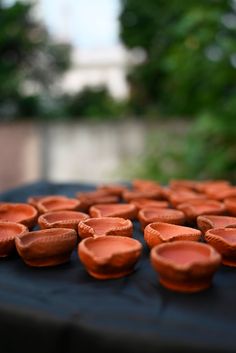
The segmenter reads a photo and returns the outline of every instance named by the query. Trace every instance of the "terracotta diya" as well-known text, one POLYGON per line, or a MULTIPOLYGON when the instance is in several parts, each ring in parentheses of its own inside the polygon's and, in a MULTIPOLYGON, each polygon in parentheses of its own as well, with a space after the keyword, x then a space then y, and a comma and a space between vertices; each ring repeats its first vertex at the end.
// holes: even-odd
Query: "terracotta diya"
POLYGON ((118 235, 123 236, 132 237, 133 231, 133 225, 130 220, 117 217, 103 217, 99 218, 93 218, 80 222, 78 226, 78 233, 81 238, 93 237, 97 236, 108 235, 118 235))
POLYGON ((184 224, 185 220, 185 216, 183 212, 178 210, 169 209, 165 209, 151 208, 147 207, 142 209, 138 212, 138 218, 140 222, 142 229, 144 229, 149 223, 158 222, 170 223, 178 225, 180 225, 184 224))
POLYGON ((91 217, 119 217, 127 219, 133 219, 135 218, 137 214, 137 210, 134 204, 99 204, 90 207, 89 212, 91 217))
MULTIPOLYGON (((35 207, 37 210, 38 208, 38 202, 40 202, 43 198, 48 197, 53 197, 56 195, 39 195, 35 196, 32 196, 28 197, 27 202, 31 205, 35 207)), ((64 195, 63 195, 57 195, 55 196, 64 197, 64 195)))
POLYGON ((45 197, 39 200, 37 204, 37 207, 40 213, 43 213, 55 211, 62 211, 68 210, 72 211, 79 210, 81 206, 79 201, 77 199, 69 198, 65 196, 61 196, 55 195, 56 196, 51 196, 45 197))
POLYGON ((150 249, 156 245, 167 242, 178 241, 182 240, 197 241, 201 238, 201 231, 197 230, 198 229, 188 227, 171 224, 159 222, 154 222, 146 226, 144 230, 144 238, 150 249))
POLYGON ((15 249, 15 237, 22 234, 27 232, 28 228, 22 224, 13 222, 5 221, 7 222, 0 222, 0 257, 5 257, 11 254, 15 249))
POLYGON ((104 184, 106 185, 101 185, 97 187, 98 192, 99 191, 103 191, 110 195, 113 195, 121 197, 123 192, 128 190, 129 189, 125 186, 117 184, 104 184))
POLYGON ((182 190, 180 189, 190 190, 194 190, 196 185, 198 182, 196 180, 184 179, 171 179, 169 183, 170 188, 173 189, 178 190, 176 189, 182 190))
POLYGON ((160 201, 148 199, 138 199, 130 201, 131 204, 135 205, 135 207, 139 210, 146 207, 157 208, 168 208, 169 204, 167 201, 164 201, 160 200, 160 201))
POLYGON ((206 190, 213 187, 220 188, 220 189, 224 187, 230 186, 230 182, 226 180, 204 180, 206 181, 201 181, 197 182, 194 188, 198 191, 201 192, 206 192, 206 190))
POLYGON ((49 212, 41 215, 38 219, 38 225, 39 223, 41 229, 54 228, 68 228, 73 229, 77 231, 79 222, 90 218, 86 213, 73 211, 56 211, 54 212, 49 212))
POLYGON ((216 229, 211 229, 206 232, 205 234, 205 238, 206 242, 213 246, 222 256, 222 263, 229 266, 236 267, 236 229, 234 228, 214 228, 216 229))
POLYGON ((151 190, 160 190, 161 188, 159 183, 153 180, 141 179, 135 179, 132 181, 132 185, 133 189, 142 191, 151 190))
POLYGON ((85 267, 87 271, 91 276, 102 280, 119 278, 127 275, 133 272, 135 264, 137 263, 142 251, 142 244, 136 239, 119 236, 112 236, 104 236, 93 238, 88 238, 81 241, 78 246, 78 255, 82 263, 85 267))
POLYGON ((229 197, 231 198, 226 198, 224 201, 224 203, 226 207, 226 208, 229 213, 230 214, 234 216, 236 216, 236 197, 229 197))
POLYGON ((86 211, 88 211, 91 206, 95 204, 117 203, 118 203, 120 199, 119 196, 109 194, 107 191, 101 190, 95 190, 97 191, 84 192, 80 192, 76 193, 76 196, 79 200, 81 204, 81 210, 86 211))
POLYGON ((37 210, 32 206, 24 203, 1 203, 0 206, 0 221, 9 221, 23 224, 29 228, 32 228, 36 223, 37 218, 38 214, 37 210))
POLYGON ((144 190, 146 191, 135 190, 127 191, 123 192, 122 196, 125 201, 128 202, 132 201, 133 200, 141 199, 145 198, 150 199, 157 200, 161 198, 162 198, 162 193, 161 189, 157 189, 159 190, 144 190))
POLYGON ((64 263, 69 261, 71 254, 77 243, 77 235, 75 230, 64 228, 54 228, 52 229, 47 229, 26 233, 16 237, 15 240, 16 248, 19 254, 25 263, 30 266, 40 267, 49 266, 53 266, 64 263))
POLYGON ((221 263, 221 256, 212 246, 203 243, 191 241, 175 241, 177 242, 172 242, 154 246, 151 251, 150 256, 152 266, 159 274, 160 283, 165 287, 173 291, 186 292, 195 292, 203 290, 207 288, 211 285, 213 275, 220 265, 221 263))
POLYGON ((197 193, 193 191, 186 191, 181 190, 181 191, 170 192, 168 198, 169 202, 175 207, 180 204, 183 203, 193 200, 202 200, 206 199, 206 195, 197 193))
POLYGON ((225 210, 225 208, 224 204, 218 201, 212 200, 207 200, 189 200, 188 202, 177 205, 177 209, 183 211, 188 221, 192 221, 195 220, 198 216, 210 214, 211 215, 219 215, 224 214, 225 210))
POLYGON ((236 197, 236 187, 230 186, 225 186, 220 188, 218 187, 213 186, 206 189, 205 193, 208 197, 209 199, 222 200, 223 200, 230 197, 236 197))
POLYGON ((223 216, 211 215, 206 215, 204 216, 198 216, 197 219, 197 223, 199 230, 200 228, 204 234, 207 230, 214 228, 224 228, 228 227, 232 228, 236 228, 236 217, 223 216))

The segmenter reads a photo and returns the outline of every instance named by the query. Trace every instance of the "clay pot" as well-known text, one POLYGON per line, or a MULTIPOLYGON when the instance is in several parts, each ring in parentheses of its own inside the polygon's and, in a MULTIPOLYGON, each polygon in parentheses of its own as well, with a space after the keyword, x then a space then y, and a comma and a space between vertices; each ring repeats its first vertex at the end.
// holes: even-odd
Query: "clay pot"
POLYGON ((76 195, 76 196, 79 200, 81 204, 81 210, 85 211, 85 212, 89 210, 90 207, 96 204, 116 203, 118 203, 120 199, 119 198, 118 196, 108 194, 107 191, 101 190, 95 190, 97 191, 85 192, 78 192, 76 195))
POLYGON ((201 215, 208 215, 206 214, 215 215, 219 215, 224 214, 225 210, 225 208, 224 204, 218 201, 212 200, 207 200, 189 200, 188 202, 177 205, 177 209, 183 211, 188 221, 192 221, 196 220, 197 217, 201 215))
POLYGON ((82 263, 85 267, 88 273, 93 277, 99 279, 113 279, 125 276, 131 273, 141 254, 142 250, 142 244, 138 241, 134 239, 115 235, 116 236, 104 236, 93 238, 88 238, 81 241, 78 246, 78 255, 82 263))
POLYGON ((229 186, 225 186, 220 188, 218 187, 213 186, 208 188, 205 191, 205 193, 209 199, 219 200, 220 201, 230 197, 236 197, 236 187, 229 186))
POLYGON ((67 262, 70 260, 70 256, 77 243, 77 235, 75 230, 63 228, 54 228, 52 229, 47 229, 26 233, 22 235, 15 238, 16 249, 23 260, 27 265, 36 267, 53 266, 67 262))
POLYGON ((42 198, 37 204, 38 209, 41 214, 49 212, 58 211, 64 211, 68 210, 71 211, 75 211, 80 209, 80 203, 77 199, 69 198, 65 196, 60 196, 54 195, 56 196, 50 196, 42 198))
POLYGON ((172 242, 154 246, 151 251, 150 256, 152 265, 159 274, 160 278, 160 283, 165 287, 173 291, 186 292, 196 292, 208 288, 211 284, 213 275, 220 265, 221 263, 221 255, 210 245, 192 241, 175 241, 177 242, 172 242))
POLYGON ((32 206, 24 203, 1 203, 0 206, 0 221, 9 221, 23 224, 30 229, 36 224, 38 213, 36 209, 32 206))
POLYGON ((213 246, 222 256, 222 263, 229 266, 236 267, 236 229, 234 228, 214 228, 216 229, 211 229, 206 232, 205 234, 205 238, 206 242, 213 246))
POLYGON ((78 233, 81 238, 93 237, 97 236, 108 235, 116 235, 123 236, 132 237, 133 231, 133 225, 130 220, 116 217, 103 217, 99 218, 93 218, 80 222, 78 226, 78 233))
POLYGON ((116 196, 121 197, 123 192, 128 190, 128 188, 122 185, 114 184, 106 184, 104 185, 98 186, 97 189, 98 191, 102 191, 108 194, 108 195, 112 195, 116 196))
POLYGON ((230 186, 230 182, 226 180, 206 180, 204 181, 203 181, 196 183, 195 187, 194 187, 196 191, 201 192, 206 192, 206 190, 213 187, 221 189, 222 188, 230 186))
POLYGON ((198 216, 197 218, 197 222, 198 228, 200 228, 204 234, 207 230, 214 228, 224 228, 228 227, 231 228, 236 228, 236 217, 220 216, 208 215, 204 215, 206 216, 198 216))
POLYGON ((201 231, 194 228, 187 227, 171 224, 158 222, 154 222, 146 226, 144 230, 144 238, 150 249, 156 245, 167 242, 178 241, 183 240, 198 241, 201 236, 201 231))
POLYGON ((167 201, 159 201, 148 199, 136 199, 138 200, 133 200, 129 202, 134 205, 139 210, 146 207, 157 208, 168 208, 169 205, 167 201))
POLYGON ((97 217, 95 218, 104 217, 119 217, 127 219, 133 219, 136 217, 137 213, 137 209, 136 209, 135 205, 131 204, 99 204, 90 207, 89 212, 91 217, 97 217))
POLYGON ((24 233, 28 231, 28 228, 22 224, 13 222, 5 221, 7 222, 0 222, 0 257, 5 257, 11 254, 15 249, 15 237, 24 233))
POLYGON ((77 231, 79 222, 90 218, 87 214, 81 212, 71 211, 58 211, 56 212, 49 212, 42 215, 38 218, 38 223, 41 229, 56 228, 66 228, 73 229, 77 231))
POLYGON ((196 180, 182 179, 171 179, 169 183, 170 188, 174 190, 194 190, 196 185, 198 182, 196 180))
POLYGON ((142 208, 138 213, 138 218, 140 222, 141 226, 143 230, 149 224, 155 222, 161 222, 175 224, 180 225, 184 224, 185 220, 185 217, 183 212, 176 210, 168 209, 148 208, 142 208))
POLYGON ((133 201, 131 200, 144 199, 142 198, 149 199, 157 200, 161 198, 162 198, 162 192, 159 188, 158 190, 149 190, 143 191, 137 190, 127 191, 123 192, 122 196, 125 201, 128 202, 133 201))
POLYGON ((169 202, 171 203, 173 207, 177 207, 179 204, 187 202, 193 200, 204 200, 206 199, 206 195, 197 193, 192 191, 188 191, 180 191, 170 192, 169 196, 168 197, 169 202))
POLYGON ((236 197, 232 197, 225 199, 224 202, 225 205, 227 210, 230 215, 236 216, 236 197))
MULTIPOLYGON (((55 195, 38 195, 36 196, 32 196, 28 197, 27 202, 28 203, 33 206, 37 209, 38 209, 38 202, 39 202, 43 199, 47 197, 54 197, 55 195)), ((56 195, 56 196, 60 197, 64 197, 64 195, 56 195)))
POLYGON ((151 180, 139 179, 135 179, 132 181, 132 185, 133 189, 141 191, 156 190, 161 190, 160 184, 158 182, 151 180))

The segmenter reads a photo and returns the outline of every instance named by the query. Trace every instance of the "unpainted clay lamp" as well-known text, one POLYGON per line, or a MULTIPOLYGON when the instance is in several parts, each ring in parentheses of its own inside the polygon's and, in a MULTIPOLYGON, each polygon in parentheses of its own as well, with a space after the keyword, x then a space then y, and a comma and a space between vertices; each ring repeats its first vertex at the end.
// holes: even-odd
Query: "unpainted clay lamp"
POLYGON ((103 217, 99 218, 93 218, 83 221, 78 224, 78 233, 81 238, 93 237, 97 236, 108 235, 118 235, 123 236, 132 237, 133 231, 133 225, 130 220, 117 217, 103 217))
POLYGON ((170 188, 174 190, 194 190, 197 183, 197 181, 196 180, 184 179, 171 179, 169 183, 170 188))
POLYGON ((152 190, 153 189, 149 190, 142 191, 138 190, 134 190, 128 191, 123 192, 122 196, 125 201, 128 202, 134 200, 146 198, 156 200, 162 198, 162 193, 161 189, 155 190, 156 189, 152 190))
POLYGON ((99 204, 90 207, 89 212, 91 217, 97 217, 95 218, 102 217, 119 217, 127 219, 134 219, 137 215, 137 208, 132 204, 99 204))
POLYGON ((227 227, 232 228, 236 228, 236 217, 225 216, 209 215, 205 215, 203 216, 198 216, 197 219, 197 224, 199 229, 204 233, 208 230, 214 228, 225 228, 227 227))
POLYGON ((117 203, 118 203, 120 199, 120 197, 119 196, 110 194, 106 191, 102 190, 95 190, 97 191, 81 192, 76 193, 76 197, 77 197, 81 204, 81 210, 86 211, 84 212, 88 211, 91 206, 95 204, 117 203))
MULTIPOLYGON (((38 209, 38 202, 39 202, 43 199, 47 197, 55 197, 55 195, 54 195, 50 194, 52 195, 40 195, 32 196, 28 197, 27 202, 28 203, 33 206, 37 209, 38 209)), ((58 197, 64 197, 64 195, 56 195, 58 197)))
POLYGON ((153 180, 141 179, 135 179, 132 181, 132 185, 133 189, 142 191, 153 190, 161 190, 160 184, 157 182, 153 180))
POLYGON ((82 263, 85 267, 88 273, 93 277, 100 280, 120 278, 133 272, 135 264, 137 263, 142 251, 142 244, 138 240, 131 238, 116 235, 112 236, 103 236, 92 238, 88 238, 81 241, 78 246, 78 255, 82 263))
POLYGON ((205 193, 208 197, 210 199, 219 200, 219 201, 223 200, 227 198, 234 197, 236 198, 236 187, 230 186, 225 186, 220 188, 218 187, 213 186, 206 189, 205 193))
POLYGON ((193 191, 189 191, 189 190, 187 191, 178 191, 170 192, 168 198, 169 202, 171 203, 173 207, 175 207, 180 204, 186 202, 193 200, 202 200, 206 199, 206 195, 197 193, 193 191))
POLYGON ((79 222, 90 218, 88 214, 82 212, 70 211, 56 211, 54 212, 49 212, 41 215, 38 219, 38 223, 41 229, 56 228, 68 228, 73 229, 77 231, 79 222))
POLYGON ((177 209, 183 211, 188 221, 192 221, 196 220, 197 217, 201 215, 208 215, 206 214, 213 215, 220 215, 224 214, 225 210, 225 205, 222 203, 218 201, 212 200, 207 200, 189 200, 188 202, 177 205, 177 209))
POLYGON ((148 199, 143 198, 145 199, 138 199, 130 201, 130 203, 135 205, 135 207, 139 210, 146 207, 157 208, 168 208, 169 204, 167 201, 164 201, 160 200, 160 201, 148 199))
POLYGON ((125 186, 117 184, 105 184, 97 187, 98 192, 99 191, 103 191, 107 193, 108 195, 112 195, 121 197, 123 192, 128 190, 129 189, 125 186))
POLYGON ((188 293, 201 291, 207 288, 211 285, 213 275, 220 265, 221 263, 221 255, 211 246, 207 244, 193 241, 188 241, 186 240, 160 244, 155 246, 151 249, 150 256, 152 266, 158 272, 160 282, 163 286, 171 290, 179 292, 184 292, 188 293))
POLYGON ((198 229, 188 227, 171 224, 159 222, 154 222, 146 226, 144 230, 144 238, 149 248, 151 248, 159 244, 167 242, 179 241, 182 240, 197 241, 201 238, 201 231, 197 230, 198 229))
POLYGON ((72 211, 79 210, 80 208, 80 204, 79 200, 71 198, 69 198, 65 196, 60 196, 54 195, 56 196, 51 196, 45 197, 38 201, 37 205, 39 212, 43 214, 43 213, 57 211, 62 211, 68 210, 72 211))
POLYGON ((205 238, 206 242, 213 246, 222 256, 222 263, 229 266, 236 267, 236 228, 214 228, 216 229, 211 229, 206 232, 205 234, 205 238))
POLYGON ((224 201, 224 203, 229 214, 233 216, 236 216, 236 197, 229 197, 231 198, 226 198, 224 201))
POLYGON ((143 230, 149 223, 158 222, 170 223, 173 224, 180 225, 184 224, 185 220, 185 216, 183 212, 178 210, 168 209, 164 209, 152 208, 149 207, 141 209, 138 213, 138 218, 142 228, 143 230))
POLYGON ((28 204, 22 203, 1 203, 0 206, 0 221, 9 221, 23 224, 24 225, 30 229, 36 224, 37 219, 38 215, 38 211, 32 206, 28 204))
POLYGON ((206 192, 206 190, 213 187, 217 187, 221 189, 222 188, 229 186, 230 186, 230 182, 226 180, 204 180, 206 181, 201 181, 196 183, 195 187, 194 187, 196 191, 201 192, 206 192))
POLYGON ((6 221, 6 222, 1 221, 0 224, 0 257, 5 257, 11 254, 15 249, 15 237, 22 234, 27 232, 28 228, 22 224, 13 222, 6 221))
POLYGON ((47 229, 26 233, 16 237, 15 242, 17 251, 25 263, 30 266, 41 267, 58 265, 69 261, 71 254, 77 243, 77 236, 76 231, 72 229, 62 228, 53 228, 51 229, 47 229))

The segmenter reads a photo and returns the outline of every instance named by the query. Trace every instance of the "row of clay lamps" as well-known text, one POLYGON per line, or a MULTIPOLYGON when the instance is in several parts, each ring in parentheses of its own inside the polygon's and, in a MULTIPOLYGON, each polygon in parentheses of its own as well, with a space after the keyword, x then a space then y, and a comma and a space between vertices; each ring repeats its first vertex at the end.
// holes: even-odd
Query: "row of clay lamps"
POLYGON ((154 269, 158 272, 160 282, 167 288, 178 291, 193 292, 201 290, 210 286, 213 275, 221 263, 230 266, 236 266, 236 188, 226 180, 210 181, 171 180, 168 186, 162 187, 156 181, 135 179, 132 183, 131 188, 121 185, 99 185, 96 190, 88 192, 78 192, 73 199, 63 195, 42 195, 30 197, 27 203, 0 203, 0 256, 4 257, 9 255, 16 250, 26 264, 30 266, 52 266, 64 263, 70 260, 72 251, 77 247, 80 260, 90 275, 98 279, 119 278, 132 272, 141 255, 143 245, 139 241, 133 238, 133 220, 137 219, 144 234, 144 241, 150 249, 150 259, 154 269), (35 226, 40 227, 40 230, 32 230, 35 226))

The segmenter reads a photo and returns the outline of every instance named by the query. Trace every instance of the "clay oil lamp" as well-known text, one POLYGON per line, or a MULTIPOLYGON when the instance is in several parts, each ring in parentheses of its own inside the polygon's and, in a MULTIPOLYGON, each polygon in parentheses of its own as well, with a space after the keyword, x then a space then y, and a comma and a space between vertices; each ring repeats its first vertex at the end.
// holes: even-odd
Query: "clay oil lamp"
POLYGON ((55 195, 56 196, 51 196, 45 197, 38 201, 37 206, 38 209, 41 214, 49 212, 60 211, 66 211, 66 210, 70 211, 74 211, 79 210, 81 205, 80 204, 79 200, 73 198, 69 198, 65 196, 61 196, 55 195))
POLYGON ((217 228, 236 228, 236 217, 223 216, 211 215, 206 215, 204 216, 198 216, 197 219, 197 224, 199 229, 204 233, 208 230, 210 229, 217 228))
POLYGON ((30 229, 35 225, 37 220, 38 214, 37 210, 32 206, 28 204, 22 203, 1 203, 0 206, 0 221, 9 221, 23 224, 24 225, 30 229))
POLYGON ((155 222, 160 222, 169 223, 173 224, 180 225, 184 224, 185 220, 185 216, 183 212, 178 210, 169 209, 165 209, 151 208, 147 207, 142 209, 138 212, 138 218, 141 225, 142 231, 149 224, 155 222))
MULTIPOLYGON (((38 209, 38 204, 43 198, 48 197, 53 197, 56 195, 38 195, 36 196, 32 196, 28 197, 27 202, 28 203, 33 206, 37 209, 38 209)), ((64 197, 64 195, 63 195, 57 195, 55 196, 64 197)))
POLYGON ((197 183, 198 182, 194 180, 184 179, 171 179, 169 183, 170 188, 173 190, 191 190, 189 191, 194 190, 197 183))
POLYGON ((233 216, 236 216, 236 197, 229 197, 231 198, 226 198, 224 201, 224 203, 229 214, 233 216))
POLYGON ((234 197, 236 197, 236 187, 231 186, 217 187, 213 186, 208 188, 205 190, 205 193, 209 199, 219 200, 223 200, 227 198, 234 197))
POLYGON ((128 190, 129 189, 125 186, 117 184, 104 184, 106 185, 101 185, 97 187, 98 192, 99 191, 103 191, 107 193, 108 195, 112 195, 116 196, 121 197, 123 192, 128 190))
POLYGON ((90 207, 89 212, 91 217, 96 217, 94 218, 103 217, 118 217, 128 219, 133 219, 135 218, 137 214, 137 210, 134 204, 123 204, 119 203, 121 204, 101 204, 95 205, 90 207))
POLYGON ((119 196, 115 195, 108 194, 107 191, 101 190, 95 190, 97 191, 81 192, 76 193, 76 197, 77 197, 81 204, 81 210, 82 210, 86 212, 88 211, 90 207, 96 204, 116 203, 118 203, 120 199, 119 196))
POLYGON ((141 179, 135 179, 132 181, 132 185, 133 189, 141 191, 154 190, 160 190, 161 188, 159 183, 155 181, 151 180, 141 179))
POLYGON ((135 200, 146 198, 148 199, 159 200, 161 197, 162 199, 162 190, 160 189, 154 190, 156 189, 151 189, 149 190, 135 190, 127 191, 123 192, 122 196, 125 201, 128 202, 135 200))
POLYGON ((222 189, 222 188, 230 186, 230 182, 226 180, 204 180, 206 181, 201 181, 197 183, 196 182, 195 189, 196 191, 205 193, 207 189, 209 189, 213 187, 216 188, 222 189))
POLYGON ((168 208, 169 204, 167 201, 161 201, 163 200, 156 201, 158 200, 145 199, 145 198, 143 199, 138 199, 130 201, 131 204, 135 205, 135 207, 139 210, 146 207, 157 208, 168 208))
POLYGON ((171 204, 173 207, 177 207, 179 204, 187 202, 193 200, 202 200, 206 199, 206 195, 197 193, 193 191, 185 191, 181 190, 183 191, 178 191, 172 192, 170 193, 168 199, 171 204))
POLYGON ((25 233, 15 238, 16 249, 20 256, 27 265, 36 267, 53 266, 61 264, 69 261, 71 254, 77 243, 77 236, 76 231, 72 229, 62 228, 54 228, 52 229, 47 229, 25 233))
POLYGON ((165 287, 173 291, 184 292, 188 293, 201 291, 207 288, 211 285, 213 275, 220 265, 221 263, 221 256, 211 245, 193 241, 176 241, 157 245, 152 248, 150 254, 151 263, 153 267, 159 275, 160 283, 165 287))
POLYGON ((73 211, 58 211, 54 212, 49 212, 41 215, 38 219, 38 223, 41 229, 56 228, 68 228, 73 229, 77 231, 79 222, 90 218, 86 213, 73 211))
POLYGON ((116 235, 123 236, 132 237, 133 233, 133 225, 130 220, 117 217, 103 217, 99 218, 91 218, 87 220, 80 222, 78 226, 78 233, 81 238, 93 237, 105 235, 116 235))
POLYGON ((13 222, 2 222, 1 220, 0 225, 0 257, 5 257, 11 254, 15 249, 15 237, 22 234, 27 232, 28 231, 27 227, 22 224, 13 222))
POLYGON ((156 245, 167 242, 178 241, 182 240, 197 241, 201 238, 201 231, 197 230, 198 229, 188 227, 171 224, 159 222, 154 222, 146 226, 144 230, 144 238, 150 249, 156 245))
POLYGON ((218 201, 205 199, 207 200, 200 200, 197 199, 193 200, 189 200, 188 202, 179 204, 176 209, 183 211, 188 221, 191 222, 195 221, 198 216, 203 215, 220 215, 224 214, 225 210, 225 208, 224 204, 218 201))
POLYGON ((206 242, 213 246, 222 256, 222 263, 229 266, 236 267, 236 228, 216 228, 214 229, 209 229, 205 234, 205 238, 206 242))
POLYGON ((136 239, 116 235, 112 236, 104 236, 93 238, 88 238, 81 241, 78 246, 78 255, 82 263, 85 267, 88 273, 93 277, 100 280, 120 278, 129 274, 134 271, 134 267, 141 255, 142 249, 142 244, 136 239))

